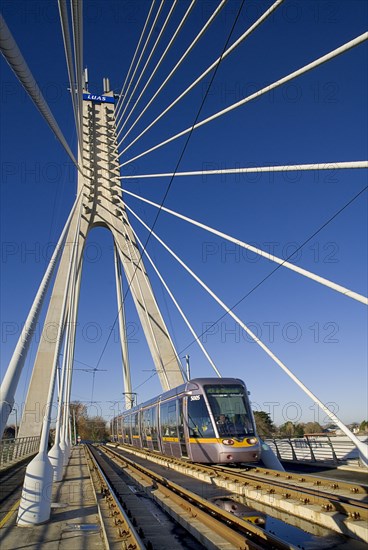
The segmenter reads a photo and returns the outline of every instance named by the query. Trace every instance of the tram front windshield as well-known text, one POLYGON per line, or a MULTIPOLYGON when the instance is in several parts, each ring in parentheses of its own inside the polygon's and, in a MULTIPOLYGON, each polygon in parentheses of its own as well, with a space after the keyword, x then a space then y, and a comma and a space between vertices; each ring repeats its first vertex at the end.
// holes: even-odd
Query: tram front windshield
POLYGON ((220 437, 242 437, 255 434, 248 398, 245 394, 246 392, 245 388, 240 385, 206 385, 205 390, 209 404, 213 414, 220 437))

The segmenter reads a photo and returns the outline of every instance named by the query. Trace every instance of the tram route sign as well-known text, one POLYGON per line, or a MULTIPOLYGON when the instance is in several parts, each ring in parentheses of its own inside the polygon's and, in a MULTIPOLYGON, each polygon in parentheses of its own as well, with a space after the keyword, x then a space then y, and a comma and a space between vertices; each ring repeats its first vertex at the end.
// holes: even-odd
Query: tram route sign
POLYGON ((83 100, 90 101, 92 101, 96 103, 115 103, 115 98, 110 96, 99 95, 90 93, 83 93, 83 100))

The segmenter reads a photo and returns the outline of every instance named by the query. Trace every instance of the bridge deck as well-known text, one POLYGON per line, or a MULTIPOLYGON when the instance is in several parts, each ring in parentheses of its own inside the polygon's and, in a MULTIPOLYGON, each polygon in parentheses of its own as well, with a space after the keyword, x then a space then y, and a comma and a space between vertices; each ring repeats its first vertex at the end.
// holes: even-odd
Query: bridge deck
POLYGON ((0 530, 0 544, 1 550, 12 550, 16 548, 27 548, 27 550, 35 550, 41 548, 48 550, 69 550, 100 549, 105 547, 96 503, 87 465, 83 447, 74 447, 62 482, 54 483, 52 498, 52 507, 50 520, 46 524, 30 527, 16 527, 16 513, 14 512, 2 526, 0 530))

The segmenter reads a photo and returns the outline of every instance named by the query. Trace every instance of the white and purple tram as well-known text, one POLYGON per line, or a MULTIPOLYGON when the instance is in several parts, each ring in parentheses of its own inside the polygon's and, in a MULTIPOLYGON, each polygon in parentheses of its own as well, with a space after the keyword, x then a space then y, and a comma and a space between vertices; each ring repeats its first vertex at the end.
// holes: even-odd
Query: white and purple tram
POLYGON ((255 462, 260 459, 261 446, 256 432, 254 418, 251 410, 246 386, 241 380, 232 378, 203 378, 191 380, 123 413, 113 420, 114 431, 119 442, 141 448, 201 463, 228 463, 255 462))

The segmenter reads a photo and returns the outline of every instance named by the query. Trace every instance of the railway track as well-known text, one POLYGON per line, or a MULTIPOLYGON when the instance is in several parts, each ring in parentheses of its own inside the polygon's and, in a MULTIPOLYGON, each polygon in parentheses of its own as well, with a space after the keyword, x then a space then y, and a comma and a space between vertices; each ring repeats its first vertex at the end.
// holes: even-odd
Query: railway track
MULTIPOLYGON (((138 464, 108 447, 93 448, 88 446, 89 454, 102 470, 101 463, 105 462, 106 470, 106 456, 124 472, 128 474, 139 483, 164 510, 194 536, 204 548, 237 548, 254 550, 267 549, 293 549, 297 547, 284 541, 254 524, 237 517, 203 498, 156 473, 144 466, 138 464)), ((109 472, 104 471, 103 475, 108 483, 107 491, 109 496, 116 500, 113 508, 120 531, 121 512, 122 506, 119 501, 124 502, 124 497, 121 493, 121 485, 116 471, 109 480, 109 472)), ((148 544, 144 525, 138 525, 140 513, 134 520, 137 524, 135 529, 138 536, 144 534, 133 548, 140 548, 139 544, 148 544)), ((126 522, 122 532, 127 533, 126 522)), ((172 548, 166 541, 166 548, 172 548)), ((151 546, 142 546, 154 548, 150 540, 151 546)))
POLYGON ((135 453, 148 459, 170 467, 178 471, 227 489, 240 496, 268 504, 279 509, 314 522, 343 534, 362 540, 367 540, 368 500, 368 489, 366 485, 326 479, 310 475, 292 474, 261 468, 237 468, 189 463, 176 458, 164 457, 156 453, 139 450, 133 447, 121 446, 124 450, 135 453))
POLYGON ((306 505, 319 505, 324 511, 339 512, 354 520, 368 520, 368 507, 367 486, 323 479, 313 476, 306 475, 302 476, 260 468, 251 469, 248 473, 239 469, 235 472, 228 468, 212 466, 211 471, 219 474, 223 479, 246 484, 252 484, 254 488, 288 499, 298 499, 306 505), (354 494, 357 498, 350 496, 354 494))

